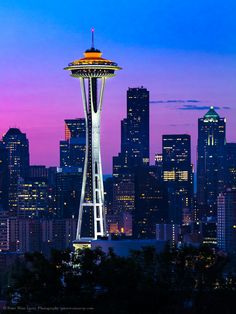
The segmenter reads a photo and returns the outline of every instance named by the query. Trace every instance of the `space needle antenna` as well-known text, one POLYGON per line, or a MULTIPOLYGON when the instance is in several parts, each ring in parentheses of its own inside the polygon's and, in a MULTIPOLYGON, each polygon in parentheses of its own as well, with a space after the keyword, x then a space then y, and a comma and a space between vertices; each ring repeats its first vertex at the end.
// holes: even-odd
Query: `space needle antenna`
POLYGON ((92 41, 92 47, 90 48, 94 48, 94 28, 91 29, 92 41))

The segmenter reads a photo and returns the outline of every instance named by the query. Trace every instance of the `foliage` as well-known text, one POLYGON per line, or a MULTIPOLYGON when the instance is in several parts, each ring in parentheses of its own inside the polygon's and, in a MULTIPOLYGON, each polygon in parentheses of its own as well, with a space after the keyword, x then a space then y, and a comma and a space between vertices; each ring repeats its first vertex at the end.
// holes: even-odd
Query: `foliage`
POLYGON ((16 303, 22 305, 78 307, 94 307, 97 313, 158 313, 162 314, 169 313, 197 314, 202 313, 233 313, 233 301, 235 297, 236 279, 232 274, 226 276, 224 270, 228 260, 227 256, 221 254, 210 248, 205 246, 198 248, 189 247, 177 248, 167 247, 164 252, 157 255, 153 247, 145 248, 141 251, 132 251, 129 257, 117 256, 111 249, 107 255, 99 248, 94 250, 84 249, 75 253, 54 251, 49 260, 39 253, 26 254, 24 260, 14 265, 11 274, 10 287, 8 293, 9 304, 16 303), (19 295, 18 301, 14 296, 19 295))

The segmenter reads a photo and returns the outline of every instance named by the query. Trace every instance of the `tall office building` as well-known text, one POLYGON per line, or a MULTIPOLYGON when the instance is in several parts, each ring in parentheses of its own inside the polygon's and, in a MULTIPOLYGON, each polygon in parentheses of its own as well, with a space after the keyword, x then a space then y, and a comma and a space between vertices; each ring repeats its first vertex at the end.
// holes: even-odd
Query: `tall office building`
POLYGON ((121 217, 128 214, 130 218, 134 214, 135 202, 134 200, 135 196, 135 177, 134 173, 137 171, 137 167, 141 167, 149 165, 149 91, 145 88, 142 87, 138 88, 129 88, 127 92, 127 117, 121 121, 121 150, 118 156, 113 157, 113 179, 114 177, 113 186, 113 215, 117 220, 116 224, 123 227, 122 223, 126 220, 121 217))
POLYGON ((218 196, 217 209, 217 243, 218 247, 228 252, 236 253, 236 191, 228 189, 228 190, 218 196))
POLYGON ((191 155, 191 140, 190 135, 184 134, 175 134, 173 135, 163 135, 162 140, 162 150, 163 148, 162 156, 163 178, 164 184, 166 188, 168 197, 169 215, 169 221, 178 224, 182 224, 183 208, 191 208, 192 204, 193 190, 192 178, 191 155))
POLYGON ((14 215, 17 213, 18 204, 17 203, 17 196, 18 182, 20 178, 24 178, 28 175, 29 169, 29 143, 25 133, 22 133, 19 129, 15 128, 10 128, 7 133, 3 137, 3 145, 5 146, 7 153, 8 177, 8 200, 9 212, 14 215))
POLYGON ((156 224, 161 223, 166 221, 167 217, 168 204, 166 195, 165 190, 158 180, 157 175, 157 171, 156 166, 150 166, 146 167, 141 167, 135 171, 135 206, 133 214, 133 234, 134 238, 139 238, 144 239, 155 238, 156 234, 156 224))
POLYGON ((77 118, 73 119, 66 119, 65 122, 65 140, 69 140, 72 138, 85 138, 86 136, 86 122, 84 118, 77 118))
POLYGON ((60 167, 79 167, 83 169, 84 165, 86 145, 86 123, 84 117, 79 119, 75 119, 65 120, 65 140, 60 141, 60 167))
POLYGON ((128 213, 132 214, 134 207, 134 175, 132 174, 127 174, 120 176, 119 185, 116 181, 113 186, 113 209, 114 213, 118 214, 123 212, 124 211, 128 212, 128 213))
POLYGON ((112 208, 112 212, 110 212, 110 219, 113 215, 113 223, 117 223, 119 233, 123 233, 129 236, 132 235, 132 222, 127 230, 125 226, 128 219, 132 221, 132 216, 134 211, 135 195, 134 174, 130 173, 123 173, 118 176, 113 178, 113 187, 112 208))
POLYGON ((127 92, 127 118, 122 121, 122 145, 123 155, 126 151, 129 160, 130 160, 129 164, 133 166, 140 165, 149 165, 149 92, 146 88, 140 87, 142 88, 129 88, 127 92))
POLYGON ((1 210, 6 211, 8 208, 8 176, 7 157, 7 153, 6 149, 3 144, 4 143, 0 141, 0 212, 1 210))
POLYGON ((102 58, 102 52, 94 48, 94 34, 92 29, 92 44, 91 48, 85 51, 83 58, 73 61, 64 69, 71 71, 71 76, 80 79, 83 103, 86 122, 86 152, 81 197, 79 213, 77 234, 76 239, 79 246, 82 238, 87 244, 92 239, 97 239, 98 236, 103 236, 107 235, 105 221, 104 198, 103 182, 100 145, 100 123, 102 106, 103 94, 106 80, 115 75, 115 71, 121 69, 115 62, 102 58))
POLYGON ((18 191, 17 195, 18 205, 18 210, 17 212, 18 216, 25 217, 25 218, 42 217, 48 216, 48 185, 47 178, 38 178, 33 178, 19 179, 18 184, 18 191))
POLYGON ((121 121, 121 150, 117 157, 113 157, 113 175, 116 176, 118 172, 121 173, 128 172, 133 168, 137 166, 149 165, 149 91, 143 87, 139 88, 129 88, 127 92, 127 117, 121 121))
POLYGON ((74 217, 78 218, 78 210, 80 203, 81 189, 82 185, 83 171, 81 168, 65 168, 64 170, 60 169, 56 175, 56 197, 57 217, 62 218, 70 218, 74 217))
POLYGON ((118 174, 123 174, 129 172, 134 168, 138 166, 149 165, 149 91, 143 87, 139 88, 129 88, 127 92, 127 117, 121 121, 121 150, 118 156, 113 157, 113 176, 118 178, 118 174))
POLYGON ((82 185, 82 177, 84 165, 85 158, 86 144, 86 122, 84 118, 79 118, 77 119, 69 119, 65 120, 65 140, 60 141, 60 167, 61 167, 56 175, 56 196, 57 212, 57 216, 61 218, 69 218, 74 217, 78 218, 78 209, 80 205, 80 200, 82 185))
POLYGON ((226 146, 226 170, 225 183, 226 187, 232 189, 232 190, 236 190, 236 143, 227 143, 226 146))
POLYGON ((203 118, 198 119, 198 144, 197 151, 198 149, 197 170, 197 195, 198 205, 202 208, 203 216, 210 217, 216 217, 217 207, 217 197, 220 192, 223 192, 225 183, 225 158, 226 128, 226 122, 225 118, 221 118, 216 112, 213 107, 210 107, 209 111, 205 114, 203 118))

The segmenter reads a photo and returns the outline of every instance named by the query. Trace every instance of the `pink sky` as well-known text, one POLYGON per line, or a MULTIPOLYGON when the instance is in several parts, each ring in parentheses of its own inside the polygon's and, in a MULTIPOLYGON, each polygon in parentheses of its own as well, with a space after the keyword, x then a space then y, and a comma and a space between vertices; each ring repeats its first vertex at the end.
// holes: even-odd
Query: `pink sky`
MULTIPOLYGON (((186 100, 191 99, 198 100, 197 106, 226 106, 232 108, 219 110, 219 115, 227 117, 227 141, 236 141, 235 128, 235 109, 234 105, 235 93, 234 89, 236 81, 235 68, 231 68, 231 60, 226 58, 222 61, 222 56, 210 57, 206 54, 196 56, 179 53, 173 54, 167 51, 155 51, 150 55, 144 50, 136 56, 135 49, 126 50, 117 54, 115 59, 124 69, 118 72, 115 78, 108 80, 106 87, 102 117, 102 153, 104 173, 111 173, 112 157, 119 152, 120 142, 120 120, 126 115, 126 91, 128 87, 145 86, 150 92, 151 101, 180 100, 186 100), (133 55, 127 63, 126 54, 133 55), (143 58, 139 59, 141 54, 143 58)), ((31 164, 59 165, 59 140, 64 138, 64 118, 83 117, 79 81, 70 77, 67 72, 62 70, 65 58, 59 59, 51 67, 46 63, 46 69, 36 66, 36 71, 32 73, 31 69, 22 69, 20 64, 15 68, 9 68, 2 82, 0 99, 1 119, 0 130, 2 134, 7 131, 8 127, 19 127, 22 132, 26 132, 30 142, 31 164)), ((192 135, 193 159, 195 159, 197 124, 197 119, 204 114, 207 110, 179 110, 183 103, 163 103, 150 103, 151 159, 153 163, 155 153, 161 151, 161 134, 176 133, 187 133, 192 135)), ((104 56, 113 59, 113 50, 104 56)))

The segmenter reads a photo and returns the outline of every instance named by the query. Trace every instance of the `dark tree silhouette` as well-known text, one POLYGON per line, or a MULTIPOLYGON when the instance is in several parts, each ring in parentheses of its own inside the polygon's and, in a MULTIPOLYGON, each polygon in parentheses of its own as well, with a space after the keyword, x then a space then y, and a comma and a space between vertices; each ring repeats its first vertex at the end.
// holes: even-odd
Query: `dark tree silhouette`
POLYGON ((61 252, 53 251, 49 260, 39 253, 26 254, 23 260, 14 265, 11 273, 10 286, 8 293, 9 304, 33 305, 40 306, 44 305, 55 306, 93 308, 96 313, 152 313, 163 314, 167 313, 180 314, 222 313, 226 314, 234 313, 234 301, 236 294, 236 281, 234 275, 225 273, 225 267, 229 261, 227 256, 205 246, 199 248, 187 247, 178 248, 167 246, 164 252, 157 255, 153 247, 145 248, 140 251, 134 251, 127 257, 117 256, 111 249, 107 255, 99 248, 94 250, 86 249, 73 253, 67 251, 61 252))

